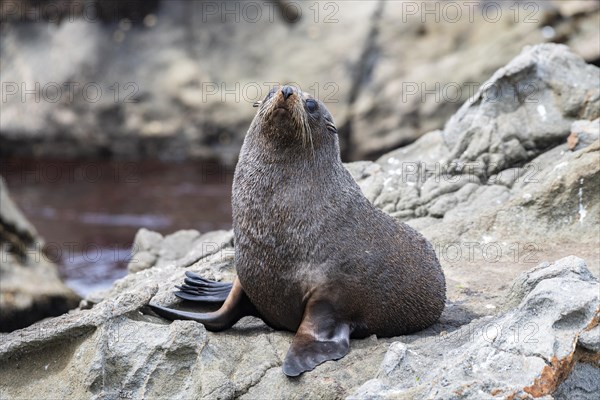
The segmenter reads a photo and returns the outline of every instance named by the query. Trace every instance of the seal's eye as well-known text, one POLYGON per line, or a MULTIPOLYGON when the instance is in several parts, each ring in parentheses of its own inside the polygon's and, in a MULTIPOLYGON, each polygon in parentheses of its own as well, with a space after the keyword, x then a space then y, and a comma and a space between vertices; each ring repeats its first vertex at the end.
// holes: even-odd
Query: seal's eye
POLYGON ((311 113, 315 112, 318 108, 318 104, 315 100, 311 99, 309 99, 306 101, 306 105, 309 112, 311 113))

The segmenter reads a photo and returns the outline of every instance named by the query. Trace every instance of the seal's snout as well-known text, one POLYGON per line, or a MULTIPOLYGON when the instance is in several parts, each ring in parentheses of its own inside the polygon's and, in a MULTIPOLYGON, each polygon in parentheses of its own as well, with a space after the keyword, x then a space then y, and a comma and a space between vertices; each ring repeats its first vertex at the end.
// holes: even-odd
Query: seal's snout
POLYGON ((284 100, 287 100, 294 92, 292 87, 290 86, 283 86, 281 90, 282 94, 283 94, 284 100))

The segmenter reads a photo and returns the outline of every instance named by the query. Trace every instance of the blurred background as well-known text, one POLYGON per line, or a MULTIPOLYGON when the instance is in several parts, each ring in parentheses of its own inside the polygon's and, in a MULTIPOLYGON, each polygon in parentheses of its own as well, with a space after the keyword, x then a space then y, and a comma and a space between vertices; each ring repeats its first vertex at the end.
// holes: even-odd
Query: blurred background
MULTIPOLYGON (((343 161, 374 159, 392 149, 411 143, 425 133, 443 127, 446 120, 497 70, 519 54, 525 45, 547 42, 564 43, 588 62, 600 66, 600 4, 597 0, 539 1, 218 1, 4 0, 0 2, 0 75, 1 85, 0 146, 2 185, 2 242, 12 255, 2 260, 3 285, 10 285, 9 265, 36 253, 49 267, 57 265, 66 284, 80 296, 105 287, 124 274, 135 232, 144 227, 164 234, 189 228, 203 232, 231 228, 230 192, 233 169, 243 138, 256 109, 251 106, 278 83, 293 83, 326 103, 339 127, 343 161)), ((79 298, 75 294, 66 301, 70 306, 79 298)), ((13 294, 9 301, 21 301, 13 294)))

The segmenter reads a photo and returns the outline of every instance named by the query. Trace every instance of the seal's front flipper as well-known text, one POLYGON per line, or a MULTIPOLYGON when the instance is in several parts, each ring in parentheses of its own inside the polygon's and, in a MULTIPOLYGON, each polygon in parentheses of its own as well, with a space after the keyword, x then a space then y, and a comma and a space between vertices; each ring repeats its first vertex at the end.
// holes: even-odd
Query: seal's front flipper
POLYGON ((288 376, 293 377, 314 369, 317 365, 329 360, 336 360, 345 356, 349 350, 350 325, 346 322, 340 321, 333 308, 328 302, 318 300, 307 303, 303 319, 285 358, 282 371, 288 376))
POLYGON ((226 329, 232 326, 244 316, 257 316, 258 314, 242 288, 238 279, 236 278, 226 299, 222 306, 216 312, 198 313, 176 310, 160 306, 149 304, 150 308, 157 314, 165 318, 172 320, 178 319, 193 320, 204 324, 207 330, 214 331, 218 331, 226 329))
POLYGON ((223 303, 226 299, 230 292, 232 287, 232 283, 217 282, 206 279, 188 270, 183 285, 176 287, 180 290, 173 293, 177 296, 182 299, 191 301, 209 303, 223 303))

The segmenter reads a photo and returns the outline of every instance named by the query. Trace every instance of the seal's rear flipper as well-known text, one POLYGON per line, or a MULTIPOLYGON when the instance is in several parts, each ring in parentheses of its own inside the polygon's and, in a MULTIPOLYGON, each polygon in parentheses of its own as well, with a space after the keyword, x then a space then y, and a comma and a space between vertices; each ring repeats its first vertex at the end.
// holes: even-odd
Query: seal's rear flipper
POLYGON ((339 320, 332 306, 324 301, 309 302, 306 307, 303 319, 285 358, 283 366, 283 372, 290 377, 298 376, 304 372, 313 370, 318 365, 329 360, 336 360, 345 356, 349 350, 350 327, 348 323, 339 320))
POLYGON ((178 319, 191 320, 204 324, 207 330, 214 331, 218 331, 226 329, 232 326, 244 316, 259 316, 255 308, 252 304, 243 290, 238 279, 236 278, 222 306, 217 311, 204 313, 197 313, 171 309, 157 305, 149 304, 149 307, 157 314, 165 318, 172 320, 178 319))
POLYGON ((232 287, 232 283, 217 282, 206 279, 195 273, 187 271, 183 286, 175 286, 180 290, 173 293, 178 297, 185 300, 208 303, 223 303, 226 299, 230 292, 232 287))

